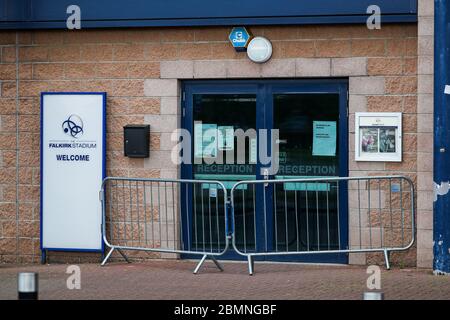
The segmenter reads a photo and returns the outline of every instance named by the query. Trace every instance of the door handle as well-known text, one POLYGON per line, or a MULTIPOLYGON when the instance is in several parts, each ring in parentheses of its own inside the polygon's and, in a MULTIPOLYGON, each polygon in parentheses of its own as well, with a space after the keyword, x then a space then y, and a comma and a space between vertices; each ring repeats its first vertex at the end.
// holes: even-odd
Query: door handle
MULTIPOLYGON (((265 180, 269 180, 269 171, 266 167, 264 170, 263 168, 263 179, 265 180)), ((264 183, 264 187, 267 187, 268 185, 268 183, 264 183)))

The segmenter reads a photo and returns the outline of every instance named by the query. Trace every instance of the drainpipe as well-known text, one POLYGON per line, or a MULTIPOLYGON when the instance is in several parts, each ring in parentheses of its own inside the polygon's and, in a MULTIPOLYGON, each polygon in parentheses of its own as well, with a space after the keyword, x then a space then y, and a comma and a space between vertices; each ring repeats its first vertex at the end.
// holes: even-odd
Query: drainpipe
POLYGON ((450 51, 450 0, 435 0, 435 42, 434 91, 434 184, 435 194, 434 198, 433 247, 434 254, 433 269, 435 274, 450 274, 450 162, 450 51))

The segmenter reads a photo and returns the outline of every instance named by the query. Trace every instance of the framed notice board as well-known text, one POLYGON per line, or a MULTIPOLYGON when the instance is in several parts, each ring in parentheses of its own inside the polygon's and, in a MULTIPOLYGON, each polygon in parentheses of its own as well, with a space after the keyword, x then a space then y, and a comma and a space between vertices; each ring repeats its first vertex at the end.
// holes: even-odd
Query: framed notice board
POLYGON ((355 113, 355 161, 402 162, 402 113, 386 113, 380 112, 376 113, 366 112, 355 113))
POLYGON ((74 93, 66 92, 50 93, 42 92, 41 97, 41 235, 41 248, 44 261, 46 251, 76 251, 103 252, 102 229, 102 211, 99 193, 105 175, 106 93, 74 93))

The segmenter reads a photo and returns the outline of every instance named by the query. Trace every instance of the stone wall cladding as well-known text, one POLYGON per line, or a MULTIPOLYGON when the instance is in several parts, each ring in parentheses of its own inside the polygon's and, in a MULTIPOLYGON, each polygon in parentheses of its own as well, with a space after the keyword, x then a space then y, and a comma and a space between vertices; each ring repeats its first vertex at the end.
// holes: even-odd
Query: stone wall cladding
MULTIPOLYGON (((229 28, 216 27, 206 28, 139 29, 18 32, 9 32, 0 32, 0 83, 0 262, 39 262, 39 112, 41 91, 106 91, 108 95, 107 108, 107 175, 139 177, 178 177, 178 168, 170 163, 170 134, 179 124, 179 103, 180 79, 244 78, 264 78, 348 77, 350 86, 349 115, 350 138, 349 145, 350 175, 403 174, 417 180, 418 143, 417 84, 417 62, 418 32, 416 24, 382 25, 382 30, 369 30, 364 26, 322 26, 250 27, 253 35, 264 35, 272 41, 274 51, 272 60, 260 66, 249 61, 244 53, 236 53, 227 40, 229 28), (354 114, 358 111, 404 111, 404 161, 400 163, 355 163, 354 158, 354 114), (131 123, 147 123, 151 125, 151 159, 131 159, 123 157, 122 138, 122 126, 131 123), (16 48, 18 52, 18 72, 16 68, 16 48)), ((50 261, 98 261, 98 255, 50 253, 50 261)), ((410 265, 415 265, 415 250, 396 259, 410 265)), ((350 258, 352 263, 366 263, 365 254, 350 258)))
POLYGON ((417 137, 417 160, 418 170, 417 187, 418 191, 417 210, 417 267, 432 268, 433 258, 433 157, 434 124, 433 122, 434 102, 433 91, 434 79, 434 0, 419 0, 418 47, 418 101, 417 120, 418 124, 417 137))

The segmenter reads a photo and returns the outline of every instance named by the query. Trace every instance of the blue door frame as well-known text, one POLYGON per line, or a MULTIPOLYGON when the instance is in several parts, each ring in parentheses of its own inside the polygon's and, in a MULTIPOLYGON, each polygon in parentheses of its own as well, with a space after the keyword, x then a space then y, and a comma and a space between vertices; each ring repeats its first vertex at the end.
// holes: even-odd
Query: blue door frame
MULTIPOLYGON (((339 166, 339 176, 343 177, 348 176, 348 105, 347 97, 348 91, 348 79, 301 79, 299 80, 213 80, 185 81, 182 86, 183 96, 181 107, 183 109, 181 123, 182 128, 188 130, 193 136, 194 128, 193 95, 198 94, 256 94, 256 129, 272 129, 274 125, 273 108, 273 94, 281 93, 286 94, 339 94, 339 122, 338 126, 339 166)), ((348 263, 348 254, 314 254, 310 255, 273 256, 265 260, 278 261, 287 261, 333 263, 348 263)), ((340 183, 339 206, 341 230, 340 241, 342 248, 346 248, 348 244, 348 195, 346 185, 340 183)), ((184 195, 183 193, 181 202, 188 205, 182 206, 182 217, 188 215, 192 218, 192 201, 186 201, 185 197, 192 197, 192 194, 184 195)), ((193 164, 183 164, 181 166, 181 178, 186 179, 193 179, 193 164)), ((244 258, 231 250, 220 258, 225 259, 240 260, 244 258)), ((260 173, 262 167, 258 158, 256 169, 256 177, 259 181, 263 178, 260 173)), ((186 226, 186 220, 182 219, 183 235, 191 234, 185 231, 192 226, 186 226)), ((273 197, 266 197, 266 208, 272 208, 273 197)), ((257 191, 257 203, 263 202, 262 190, 257 191)), ((262 244, 265 236, 257 232, 257 242, 262 244)), ((256 223, 263 224, 263 218, 261 214, 256 223)), ((183 238, 183 243, 187 245, 191 239, 183 238)), ((182 259, 193 257, 188 255, 182 255, 182 259)), ((274 194, 270 190, 267 194, 274 194)), ((231 218, 227 219, 231 222, 231 218)), ((256 228, 262 230, 264 228, 256 228)))

